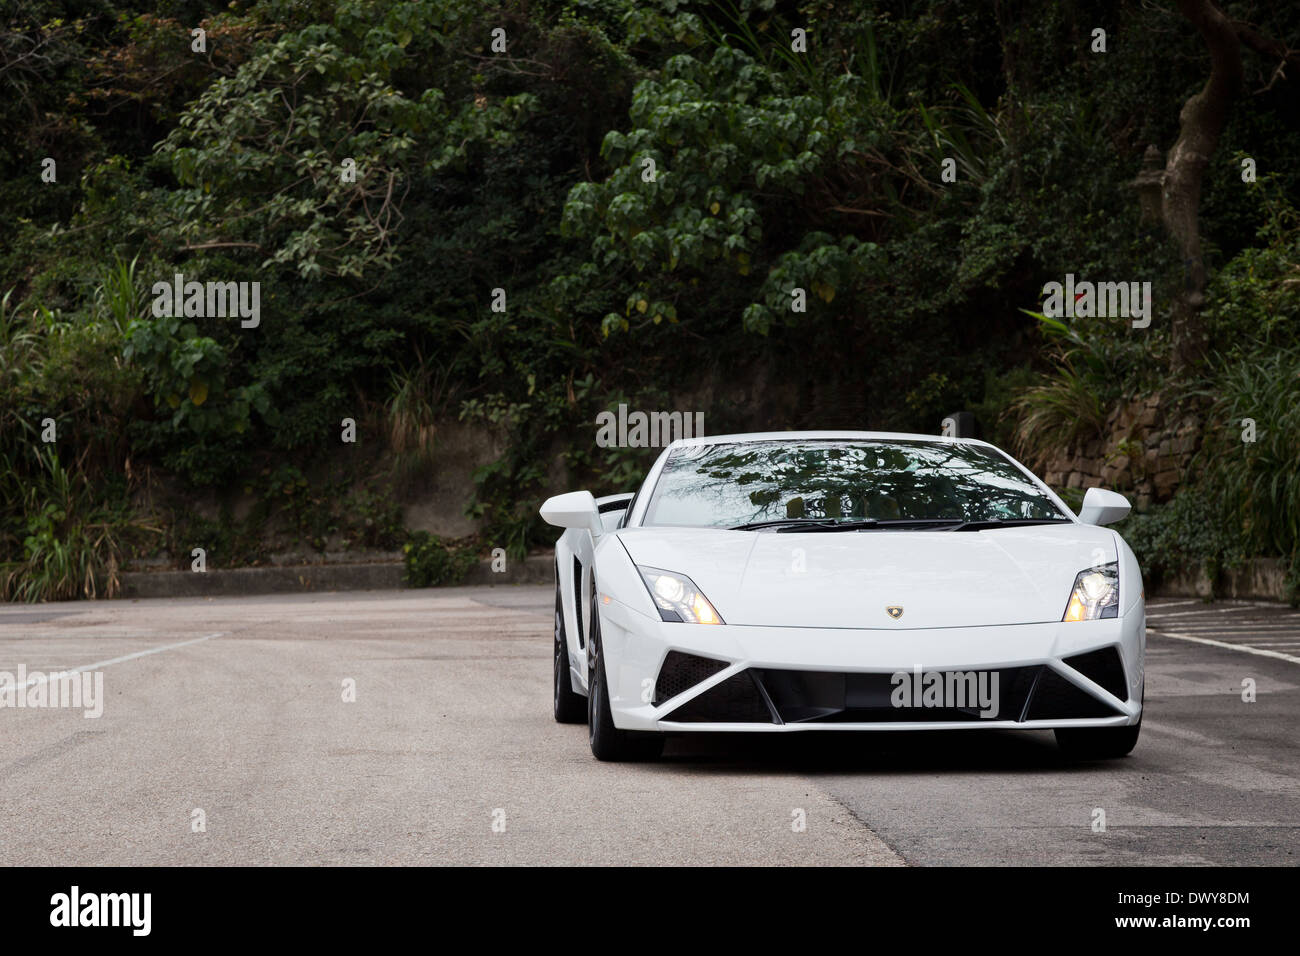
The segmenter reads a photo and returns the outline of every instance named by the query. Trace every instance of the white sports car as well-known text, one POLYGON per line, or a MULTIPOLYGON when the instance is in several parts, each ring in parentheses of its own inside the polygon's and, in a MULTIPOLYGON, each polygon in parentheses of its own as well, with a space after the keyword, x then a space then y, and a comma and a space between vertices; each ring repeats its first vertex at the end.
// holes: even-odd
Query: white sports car
POLYGON ((558 722, 588 722, 592 752, 601 760, 656 758, 668 733, 935 730, 978 728, 1053 729, 1062 750, 1085 756, 1120 757, 1134 748, 1141 726, 1145 640, 1144 592, 1137 560, 1120 535, 1103 527, 1126 516, 1130 503, 1115 492, 1089 489, 1078 517, 1030 471, 991 444, 970 439, 872 432, 789 432, 703 437, 675 441, 663 451, 637 492, 597 499, 584 490, 551 497, 540 509, 544 520, 565 530, 556 547, 554 710, 558 722))

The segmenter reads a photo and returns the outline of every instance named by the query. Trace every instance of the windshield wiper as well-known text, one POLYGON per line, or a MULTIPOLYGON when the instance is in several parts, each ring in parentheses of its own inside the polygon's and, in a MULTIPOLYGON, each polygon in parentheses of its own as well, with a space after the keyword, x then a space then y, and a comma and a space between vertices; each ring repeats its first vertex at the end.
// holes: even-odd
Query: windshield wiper
POLYGON ((823 519, 795 518, 787 518, 761 521, 743 524, 729 528, 729 530, 757 530, 767 528, 782 528, 790 526, 808 527, 812 526, 819 527, 826 527, 834 523, 823 519))
POLYGON ((1027 526, 1058 523, 1071 523, 1066 519, 1034 519, 1030 518, 1018 519, 1007 519, 995 518, 993 519, 967 520, 955 524, 947 530, 956 531, 973 531, 1003 527, 1027 526))
POLYGON ((779 519, 750 523, 734 527, 730 530, 758 530, 772 527, 778 533, 801 532, 827 532, 850 531, 880 528, 893 528, 915 526, 926 527, 937 524, 944 525, 962 521, 959 519, 937 519, 915 518, 879 519, 874 518, 852 519, 804 519, 779 519))
MULTIPOLYGON (((962 519, 948 518, 899 518, 883 519, 867 518, 834 522, 819 522, 805 530, 818 532, 823 531, 845 531, 875 529, 897 529, 938 527, 943 530, 948 530, 947 526, 964 523, 962 519)), ((778 532, 802 530, 798 528, 777 528, 778 532)))
POLYGON ((858 530, 877 527, 881 522, 877 519, 868 518, 862 519, 817 521, 810 525, 781 527, 777 529, 778 533, 805 531, 816 532, 830 532, 858 530))
POLYGON ((967 520, 956 518, 910 518, 878 519, 874 518, 839 520, 803 518, 799 519, 778 519, 748 523, 732 527, 728 530, 749 530, 772 529, 779 533, 812 532, 834 532, 873 529, 917 527, 948 531, 970 531, 990 528, 1058 523, 1069 523, 1067 519, 989 519, 967 520))

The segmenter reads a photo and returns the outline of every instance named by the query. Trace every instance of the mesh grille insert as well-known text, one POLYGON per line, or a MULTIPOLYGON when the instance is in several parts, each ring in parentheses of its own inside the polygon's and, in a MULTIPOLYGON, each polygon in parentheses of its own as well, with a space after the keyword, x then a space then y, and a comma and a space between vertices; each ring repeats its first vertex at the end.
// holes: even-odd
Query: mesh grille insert
POLYGON ((672 711, 663 719, 678 722, 743 722, 774 723, 773 717, 762 696, 750 671, 746 670, 738 673, 711 688, 672 711))
POLYGON ((666 656, 656 680, 653 705, 658 706, 710 677, 729 666, 726 662, 671 650, 666 656))

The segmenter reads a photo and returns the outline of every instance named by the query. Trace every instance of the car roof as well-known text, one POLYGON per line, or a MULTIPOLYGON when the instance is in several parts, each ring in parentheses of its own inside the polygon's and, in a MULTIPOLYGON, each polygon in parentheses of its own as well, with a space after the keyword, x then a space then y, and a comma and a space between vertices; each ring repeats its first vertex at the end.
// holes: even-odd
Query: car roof
POLYGON ((710 435, 678 439, 671 443, 668 448, 727 443, 814 440, 870 440, 883 441, 895 440, 918 441, 937 444, 971 444, 994 447, 981 440, 928 434, 875 431, 779 431, 717 435, 710 435))

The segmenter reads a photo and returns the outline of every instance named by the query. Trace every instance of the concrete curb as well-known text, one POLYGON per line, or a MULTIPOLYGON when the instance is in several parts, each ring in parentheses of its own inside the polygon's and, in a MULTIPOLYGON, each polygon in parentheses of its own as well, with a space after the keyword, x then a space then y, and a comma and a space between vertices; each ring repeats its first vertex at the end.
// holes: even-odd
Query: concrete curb
POLYGON ((1281 558, 1259 558, 1245 562, 1240 569, 1221 571, 1215 581, 1203 570, 1167 576, 1156 589, 1151 589, 1152 596, 1169 597, 1193 597, 1208 598, 1265 600, 1285 602, 1286 565, 1281 558))
MULTIPOLYGON (((316 564, 243 568, 200 572, 171 570, 147 572, 135 571, 121 573, 122 598, 190 597, 326 591, 403 589, 403 564, 399 562, 351 564, 316 564)), ((553 576, 553 556, 533 554, 522 561, 508 561, 505 571, 493 572, 490 560, 481 560, 458 585, 487 585, 551 583, 553 576)))
POLYGON ((499 572, 491 571, 491 560, 484 560, 472 567, 460 585, 533 584, 553 583, 555 558, 552 554, 527 556, 523 561, 508 560, 506 570, 499 572))

